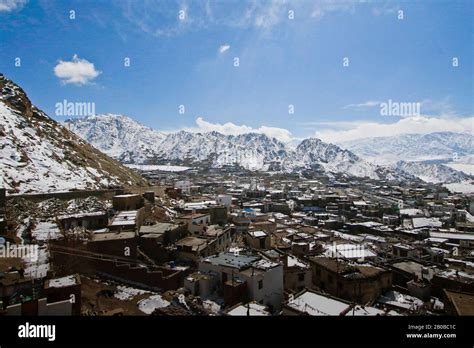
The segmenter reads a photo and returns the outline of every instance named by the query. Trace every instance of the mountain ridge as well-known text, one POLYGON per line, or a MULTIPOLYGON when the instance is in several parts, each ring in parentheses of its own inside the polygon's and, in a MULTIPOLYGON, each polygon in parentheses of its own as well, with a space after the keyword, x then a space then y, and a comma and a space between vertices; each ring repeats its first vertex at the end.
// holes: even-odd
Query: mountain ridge
MULTIPOLYGON (((368 162, 346 149, 342 149, 338 145, 326 143, 317 138, 309 138, 302 140, 294 150, 274 137, 270 137, 264 133, 252 132, 235 135, 226 135, 216 131, 206 132, 193 132, 182 130, 170 133, 160 132, 142 125, 129 117, 108 114, 97 116, 91 116, 80 119, 69 119, 64 122, 69 128, 94 146, 127 164, 158 164, 170 161, 180 161, 188 165, 194 162, 206 162, 212 167, 221 167, 225 165, 237 163, 244 168, 252 170, 277 171, 289 172, 312 169, 322 171, 330 175, 341 174, 357 177, 368 177, 374 179, 380 179, 388 176, 389 180, 414 178, 405 173, 393 171, 389 168, 382 168, 368 162), (112 125, 118 120, 130 125, 129 133, 139 135, 139 140, 132 143, 126 142, 119 146, 115 147, 116 153, 110 153, 108 146, 110 136, 103 132, 97 137, 97 129, 105 130, 110 129, 112 125)), ((117 139, 119 130, 124 129, 122 125, 116 129, 111 130, 111 137, 117 139)))
POLYGON ((125 167, 115 160, 102 153, 32 104, 24 90, 0 73, 0 135, 2 139, 0 146, 0 170, 1 184, 11 193, 25 193, 48 192, 76 189, 96 189, 127 185, 145 185, 146 181, 137 173, 125 167))

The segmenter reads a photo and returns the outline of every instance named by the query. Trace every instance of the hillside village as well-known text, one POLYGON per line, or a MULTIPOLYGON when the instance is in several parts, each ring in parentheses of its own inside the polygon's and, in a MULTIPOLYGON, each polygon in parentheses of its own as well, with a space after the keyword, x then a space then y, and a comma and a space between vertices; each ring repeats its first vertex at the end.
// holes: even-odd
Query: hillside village
POLYGON ((417 183, 402 186, 394 182, 365 178, 329 177, 321 175, 268 175, 249 172, 237 166, 205 171, 152 165, 141 172, 151 186, 56 192, 40 194, 7 194, 5 189, 0 189, 0 244, 9 247, 10 256, 21 246, 34 245, 33 254, 0 258, 1 314, 6 315, 221 315, 229 316, 330 315, 344 316, 373 315, 385 316, 408 315, 474 315, 474 203, 472 195, 450 192, 440 185, 417 183))

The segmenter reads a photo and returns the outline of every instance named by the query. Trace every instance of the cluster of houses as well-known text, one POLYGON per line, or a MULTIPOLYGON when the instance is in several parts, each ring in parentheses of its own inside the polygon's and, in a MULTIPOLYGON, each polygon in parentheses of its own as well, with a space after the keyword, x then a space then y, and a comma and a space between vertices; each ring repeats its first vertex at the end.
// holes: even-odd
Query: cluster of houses
MULTIPOLYGON (((426 185, 400 186, 366 180, 351 182, 296 178, 285 179, 217 177, 182 176, 163 182, 158 195, 153 191, 115 194, 110 200, 108 209, 54 216, 58 231, 55 237, 41 241, 48 249, 49 270, 34 279, 25 272, 25 264, 1 264, 0 289, 3 313, 9 315, 29 313, 44 314, 81 314, 81 276, 89 276, 156 292, 175 291, 218 304, 218 309, 214 314, 231 315, 474 315, 474 205, 472 196, 450 193, 439 186, 426 185)), ((6 197, 0 192, 0 233, 6 233, 4 205, 6 197)))

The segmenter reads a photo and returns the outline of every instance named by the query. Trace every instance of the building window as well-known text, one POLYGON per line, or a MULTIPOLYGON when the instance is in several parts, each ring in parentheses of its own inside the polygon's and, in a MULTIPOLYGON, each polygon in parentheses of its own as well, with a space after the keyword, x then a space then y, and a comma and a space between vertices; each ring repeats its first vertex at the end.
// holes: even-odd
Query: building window
POLYGON ((263 287, 263 280, 259 280, 258 283, 258 289, 262 289, 263 287))
POLYGON ((320 269, 316 269, 316 275, 320 277, 321 275, 321 270, 320 269))
POLYGON ((304 281, 305 279, 305 274, 304 273, 300 273, 299 275, 298 273, 298 280, 300 281, 304 281))
POLYGON ((333 282, 333 278, 332 275, 328 275, 328 282, 331 283, 333 282))

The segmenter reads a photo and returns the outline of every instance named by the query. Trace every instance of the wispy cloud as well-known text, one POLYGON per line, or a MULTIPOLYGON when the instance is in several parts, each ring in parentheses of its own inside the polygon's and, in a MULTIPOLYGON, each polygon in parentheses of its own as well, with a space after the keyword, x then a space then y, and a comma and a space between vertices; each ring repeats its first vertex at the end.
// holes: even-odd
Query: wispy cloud
POLYGON ((447 131, 465 133, 473 133, 474 116, 466 117, 447 116, 437 117, 431 117, 424 115, 405 118, 403 118, 393 123, 364 122, 351 124, 345 123, 342 128, 346 130, 337 129, 337 122, 334 123, 327 129, 315 132, 313 135, 327 142, 341 142, 371 137, 377 137, 416 133, 420 134, 424 134, 436 132, 447 131))
POLYGON ((273 0, 263 6, 258 8, 255 12, 255 19, 254 23, 256 27, 268 29, 278 24, 281 20, 286 19, 285 16, 287 0, 273 0))
POLYGON ((102 73, 96 69, 94 64, 84 59, 79 58, 75 53, 71 61, 67 61, 59 60, 58 64, 54 68, 54 72, 56 76, 60 79, 63 84, 70 84, 83 85, 89 83, 102 73))
POLYGON ((190 128, 185 128, 185 130, 193 132, 210 132, 215 131, 227 135, 237 135, 251 133, 255 133, 264 134, 270 137, 273 137, 281 141, 286 143, 290 142, 294 139, 290 131, 286 129, 282 128, 262 126, 258 128, 254 128, 246 125, 237 125, 231 122, 228 122, 223 124, 217 123, 212 123, 205 120, 201 116, 196 119, 196 127, 190 128))
POLYGON ((0 0, 0 12, 9 12, 22 9, 25 4, 26 4, 28 0, 0 0))
POLYGON ((219 48, 219 53, 221 53, 222 54, 230 49, 230 45, 226 44, 222 45, 219 48))
POLYGON ((315 2, 311 10, 311 17, 313 18, 320 19, 327 14, 331 12, 348 12, 353 13, 357 4, 359 3, 363 3, 363 1, 352 1, 330 0, 321 0, 315 2))
POLYGON ((390 3, 378 3, 378 1, 372 9, 372 13, 376 16, 387 15, 392 15, 396 13, 400 8, 399 6, 389 2, 390 3))
POLYGON ((342 11, 353 12, 356 5, 365 1, 345 1, 335 0, 307 1, 271 0, 262 1, 258 0, 252 0, 233 3, 207 1, 197 1, 175 0, 166 2, 167 6, 163 6, 163 2, 156 0, 145 0, 141 1, 125 0, 118 3, 126 20, 133 24, 140 30, 155 36, 175 36, 193 30, 198 30, 212 26, 224 26, 234 28, 255 28, 267 33, 275 27, 284 23, 288 23, 288 11, 292 10, 299 19, 313 20, 331 12, 342 11), (184 19, 179 17, 179 11, 184 11, 186 15, 184 19))
POLYGON ((343 107, 343 109, 352 109, 369 108, 379 106, 381 103, 381 101, 374 100, 370 100, 361 103, 353 104, 349 104, 343 107))

